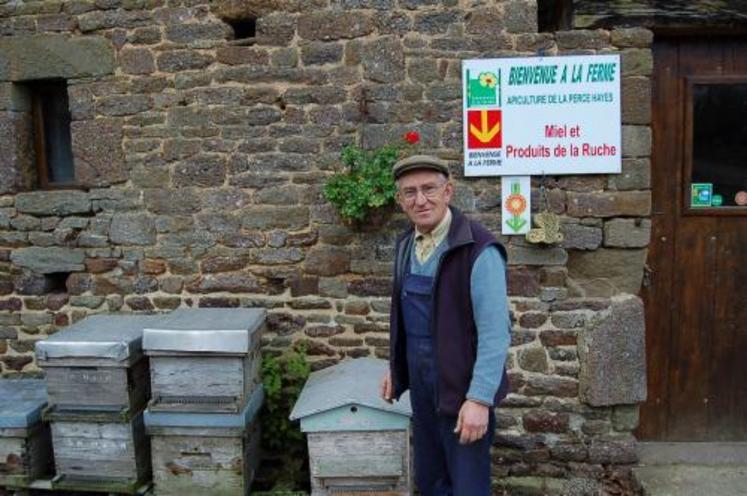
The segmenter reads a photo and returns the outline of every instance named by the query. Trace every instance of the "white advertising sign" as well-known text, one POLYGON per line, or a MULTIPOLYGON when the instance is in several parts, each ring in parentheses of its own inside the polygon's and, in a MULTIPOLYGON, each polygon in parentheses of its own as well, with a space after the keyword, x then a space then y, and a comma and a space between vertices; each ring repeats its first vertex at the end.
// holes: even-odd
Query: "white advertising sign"
POLYGON ((463 126, 465 176, 482 176, 607 173, 619 173, 621 169, 620 55, 594 55, 470 60, 463 61, 463 126))

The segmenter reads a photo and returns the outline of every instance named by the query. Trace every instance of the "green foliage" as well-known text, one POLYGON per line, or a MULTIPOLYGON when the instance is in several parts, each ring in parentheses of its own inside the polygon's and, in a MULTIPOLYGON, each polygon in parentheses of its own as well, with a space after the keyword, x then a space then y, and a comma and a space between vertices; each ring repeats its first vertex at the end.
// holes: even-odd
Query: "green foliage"
POLYGON ((310 373, 310 364, 306 361, 306 348, 300 345, 297 349, 287 349, 280 357, 264 356, 262 364, 263 383, 265 390, 265 401, 261 415, 262 441, 264 449, 282 459, 280 465, 282 469, 275 477, 274 490, 293 490, 304 487, 308 482, 308 457, 305 440, 299 426, 288 419, 290 413, 310 373))
POLYGON ((393 145, 386 145, 372 151, 363 150, 356 146, 348 146, 343 149, 341 157, 344 167, 343 171, 335 175, 324 186, 324 197, 335 206, 341 216, 349 221, 360 221, 365 219, 369 212, 381 207, 393 204, 395 199, 396 187, 392 171, 392 167, 399 158, 401 147, 393 145))

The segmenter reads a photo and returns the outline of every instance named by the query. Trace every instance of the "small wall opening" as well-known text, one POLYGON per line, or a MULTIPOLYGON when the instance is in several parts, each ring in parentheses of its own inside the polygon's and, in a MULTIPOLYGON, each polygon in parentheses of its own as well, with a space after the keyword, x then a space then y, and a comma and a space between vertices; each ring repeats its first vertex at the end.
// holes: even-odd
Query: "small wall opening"
POLYGON ((256 35, 256 18, 252 17, 236 19, 223 19, 233 30, 235 40, 254 39, 256 35))
POLYGON ((46 289, 48 293, 63 293, 67 292, 66 282, 71 273, 69 272, 58 272, 54 273, 44 274, 46 285, 46 289))
POLYGON ((573 0, 538 0, 538 28, 539 32, 552 32, 569 30, 573 29, 573 0))

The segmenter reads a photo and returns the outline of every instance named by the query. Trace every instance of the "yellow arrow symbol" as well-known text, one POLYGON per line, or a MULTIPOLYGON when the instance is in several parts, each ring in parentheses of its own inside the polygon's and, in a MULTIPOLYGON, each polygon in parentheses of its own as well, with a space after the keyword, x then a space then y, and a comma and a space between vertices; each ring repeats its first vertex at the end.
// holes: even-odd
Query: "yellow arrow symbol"
POLYGON ((488 120, 488 110, 481 110, 481 128, 478 129, 474 124, 470 124, 470 131, 481 143, 488 143, 497 135, 500 130, 500 122, 496 123, 492 128, 489 127, 488 120))

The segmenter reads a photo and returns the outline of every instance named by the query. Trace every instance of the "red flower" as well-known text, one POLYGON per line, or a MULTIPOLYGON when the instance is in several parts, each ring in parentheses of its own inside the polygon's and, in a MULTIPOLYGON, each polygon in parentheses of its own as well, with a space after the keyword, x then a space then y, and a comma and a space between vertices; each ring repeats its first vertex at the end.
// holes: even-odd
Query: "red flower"
POLYGON ((404 140, 413 145, 419 142, 420 138, 420 136, 418 132, 414 131, 410 131, 406 133, 405 132, 404 140))

